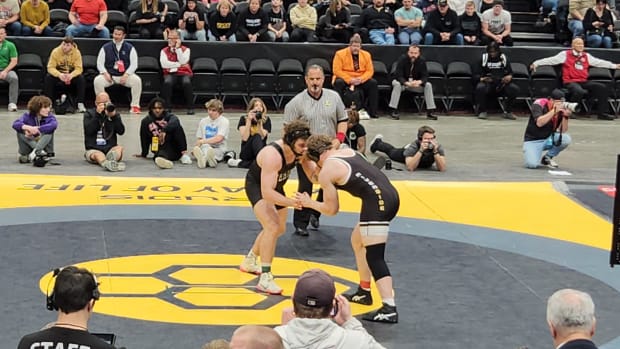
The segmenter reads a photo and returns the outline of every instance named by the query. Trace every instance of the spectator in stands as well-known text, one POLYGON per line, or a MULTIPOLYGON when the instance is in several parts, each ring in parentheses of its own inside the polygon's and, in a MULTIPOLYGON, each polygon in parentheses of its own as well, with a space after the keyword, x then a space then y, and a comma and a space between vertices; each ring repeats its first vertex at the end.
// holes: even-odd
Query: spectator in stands
POLYGON ((267 15, 269 19, 268 30, 266 33, 269 37, 269 41, 276 42, 274 41, 285 42, 289 41, 289 34, 287 31, 287 19, 286 10, 282 5, 282 0, 271 0, 271 11, 268 12, 267 15))
POLYGON ((241 137, 241 146, 239 155, 239 159, 228 159, 228 167, 249 168, 256 158, 259 152, 267 143, 268 136, 272 131, 271 119, 269 118, 267 109, 262 99, 255 97, 249 101, 247 109, 247 114, 240 117, 237 127, 241 137))
POLYGON ((620 64, 614 64, 614 63, 596 58, 584 50, 584 44, 583 39, 579 38, 572 39, 572 48, 561 52, 554 56, 537 60, 530 65, 533 72, 538 66, 562 64, 562 79, 564 87, 568 89, 568 101, 580 103, 586 94, 592 99, 597 101, 596 106, 594 110, 599 120, 614 120, 615 116, 607 114, 608 110, 608 99, 610 91, 602 84, 598 82, 588 80, 588 73, 590 66, 608 69, 620 69, 620 64))
POLYGON ((21 36, 28 36, 32 35, 36 36, 53 36, 53 29, 49 26, 50 22, 50 16, 48 4, 41 0, 26 0, 21 6, 20 15, 21 25, 21 36))
POLYGON ((229 120, 223 116, 223 103, 216 99, 211 99, 204 105, 207 110, 208 117, 203 118, 199 123, 196 133, 197 140, 192 152, 196 159, 198 168, 212 167, 215 168, 218 162, 223 160, 224 155, 227 151, 227 140, 229 133, 229 120))
POLYGON ((373 0, 373 5, 366 8, 362 11, 360 22, 363 27, 368 29, 369 36, 372 43, 379 45, 395 45, 395 39, 394 37, 396 25, 394 14, 384 3, 384 0, 373 0))
POLYGON ((181 163, 187 165, 192 163, 191 159, 187 153, 187 143, 184 130, 177 116, 165 110, 165 101, 159 97, 154 97, 149 104, 149 112, 141 121, 140 131, 141 153, 133 156, 146 159, 150 151, 154 154, 154 161, 157 166, 162 169, 169 169, 173 168, 173 161, 180 160, 181 163))
POLYGON ((182 44, 178 30, 170 30, 168 36, 168 45, 160 51, 160 62, 164 78, 161 90, 164 99, 168 108, 172 109, 172 96, 174 86, 180 83, 184 96, 188 115, 194 115, 193 105, 194 97, 193 93, 192 78, 193 74, 190 62, 190 58, 191 52, 190 48, 182 44))
POLYGON ((466 45, 470 45, 475 46, 480 45, 481 29, 482 27, 481 20, 478 14, 475 9, 475 4, 473 0, 468 0, 465 6, 465 11, 459 18, 461 25, 461 32, 463 36, 465 46, 466 45))
POLYGON ((436 108, 433 93, 432 84, 427 81, 428 77, 428 73, 426 65, 426 60, 421 55, 420 48, 415 44, 410 46, 406 54, 404 54, 398 59, 396 68, 393 74, 391 98, 389 104, 392 119, 399 119, 398 105, 402 94, 405 90, 416 93, 424 93, 427 115, 427 119, 434 120, 438 119, 433 113, 436 108))
POLYGON ((121 162, 123 155, 123 147, 117 143, 117 135, 122 135, 126 132, 121 116, 111 102, 109 96, 105 91, 96 96, 95 103, 95 107, 87 110, 83 116, 84 141, 86 153, 84 154, 85 160, 92 164, 97 164, 110 172, 125 171, 125 163, 121 162))
POLYGON ((484 0, 480 1, 480 7, 479 12, 482 13, 490 9, 494 6, 495 0, 484 0))
POLYGON ((437 9, 437 2, 434 0, 420 0, 416 2, 416 7, 420 8, 424 14, 424 18, 427 19, 429 14, 437 9))
POLYGON ((541 165, 546 166, 552 169, 558 168, 558 164, 552 159, 556 156, 570 145, 571 141, 570 135, 566 132, 568 129, 568 121, 572 112, 564 106, 564 92, 559 89, 554 89, 549 98, 542 98, 535 100, 531 108, 532 112, 527 125, 524 136, 523 151, 526 168, 535 169, 541 165), (543 156, 545 150, 548 152, 543 156))
POLYGON ((557 348, 572 349, 596 349, 597 347, 592 340, 596 327, 595 306, 591 297, 588 293, 572 289, 563 289, 557 291, 548 299, 546 317, 550 332, 553 339, 554 346, 557 348))
POLYGON ((71 23, 66 30, 66 35, 73 37, 89 37, 110 38, 110 33, 108 29, 105 25, 108 17, 106 3, 102 0, 74 0, 69 13, 69 19, 71 23))
POLYGON ((516 119, 512 112, 512 106, 520 90, 518 86, 512 82, 512 70, 510 62, 506 55, 501 52, 499 44, 494 41, 487 45, 486 49, 486 53, 483 53, 478 69, 478 74, 479 78, 475 90, 475 99, 478 109, 478 119, 487 119, 487 103, 491 96, 502 96, 506 97, 503 116, 504 118, 512 120, 516 119))
POLYGON ((18 0, 0 0, 0 27, 7 29, 7 34, 13 36, 17 36, 21 35, 22 27, 20 20, 20 4, 18 0))
POLYGON ((459 16, 460 16, 465 12, 465 8, 467 0, 448 0, 448 2, 449 8, 453 9, 457 14, 459 16))
POLYGON ((54 156, 54 134, 58 125, 55 115, 51 113, 51 100, 45 96, 33 96, 28 103, 28 111, 24 113, 21 117, 14 121, 12 127, 17 132, 17 136, 19 157, 19 163, 25 163, 31 162, 38 156, 54 156))
POLYGON ((71 4, 74 0, 45 0, 48 5, 50 10, 55 9, 63 9, 69 11, 71 7, 71 4), (69 1, 71 1, 71 2, 70 4, 69 1))
POLYGON ((352 31, 351 15, 350 11, 344 4, 343 0, 331 0, 328 8, 325 14, 326 18, 324 20, 323 25, 319 30, 322 41, 335 41, 341 43, 348 43, 351 37, 353 30, 352 31))
POLYGON ((158 0, 140 0, 140 6, 138 7, 136 23, 139 25, 140 37, 142 39, 161 39, 163 35, 164 24, 168 10, 168 6, 158 0))
POLYGON ((377 81, 373 78, 374 72, 374 68, 371 55, 368 51, 362 49, 361 39, 359 35, 355 34, 351 39, 348 47, 338 50, 335 54, 333 60, 333 88, 340 94, 341 98, 345 99, 346 90, 353 91, 358 89, 362 91, 366 99, 365 103, 355 103, 359 107, 368 107, 368 112, 360 110, 360 119, 365 112, 371 118, 378 118, 378 88, 377 81))
POLYGON ((298 0, 296 5, 290 11, 289 15, 292 28, 292 32, 290 38, 292 42, 312 42, 317 41, 316 33, 317 15, 316 9, 308 4, 308 0, 298 0))
POLYGON ((96 302, 100 296, 97 279, 94 274, 85 269, 71 266, 54 271, 55 279, 53 291, 48 297, 48 309, 58 311, 57 321, 49 327, 25 336, 20 340, 17 349, 27 349, 44 346, 58 348, 66 348, 115 349, 113 345, 107 343, 95 335, 88 332, 88 322, 92 314, 96 302))
POLYGON ((132 1, 122 0, 105 0, 106 5, 108 10, 112 10, 124 12, 124 13, 128 14, 128 4, 132 1))
POLYGON ((124 40, 126 35, 124 26, 116 26, 113 31, 113 40, 103 45, 99 51, 97 59, 97 68, 100 74, 94 80, 94 89, 96 95, 104 91, 104 89, 114 84, 119 84, 131 89, 131 113, 136 114, 140 114, 140 100, 142 89, 142 82, 139 76, 135 73, 138 66, 138 55, 136 50, 133 45, 124 40))
POLYGON ((194 39, 198 41, 207 41, 207 37, 205 28, 204 13, 201 8, 197 6, 196 0, 188 0, 179 17, 178 22, 178 27, 180 30, 182 40, 194 39))
POLYGON ((351 149, 355 150, 360 153, 365 155, 366 145, 366 131, 364 127, 360 122, 359 115, 358 111, 354 109, 347 110, 348 118, 347 130, 346 137, 344 143, 348 145, 351 149))
POLYGON ((504 4, 504 0, 494 0, 494 4, 493 8, 487 10, 483 13, 481 18, 482 24, 482 35, 481 39, 484 46, 491 42, 495 42, 500 45, 513 46, 513 40, 511 36, 511 13, 503 9, 504 4))
POLYGON ((81 53, 72 37, 66 36, 58 47, 54 48, 50 54, 47 65, 47 72, 44 83, 44 94, 54 101, 57 95, 56 88, 60 85, 65 93, 69 93, 68 88, 74 88, 78 111, 82 113, 86 111, 84 104, 85 86, 85 79, 83 75, 83 65, 81 53))
POLYGON ((398 40, 401 45, 418 44, 422 41, 421 27, 423 16, 422 11, 416 7, 413 7, 413 0, 403 0, 402 3, 403 6, 394 13, 395 21, 399 28, 398 40))
POLYGON ((209 28, 208 35, 210 41, 236 42, 236 38, 235 34, 236 28, 236 16, 233 10, 232 5, 229 0, 219 0, 216 6, 216 10, 209 17, 209 28))
POLYGON ((408 171, 414 171, 419 168, 424 169, 433 169, 433 164, 435 169, 442 172, 446 170, 446 162, 444 149, 436 140, 435 130, 429 126, 423 126, 418 129, 417 138, 412 142, 401 148, 396 148, 392 145, 384 141, 382 134, 377 134, 370 144, 370 152, 375 153, 378 151, 384 153, 389 159, 400 163, 404 163, 408 171))
POLYGON ((460 31, 461 29, 459 18, 455 11, 449 8, 447 0, 438 0, 438 9, 429 14, 424 28, 425 32, 425 45, 463 45, 464 43, 463 36, 460 31))
POLYGON ((19 91, 19 79, 14 69, 18 62, 18 53, 15 44, 10 41, 6 40, 7 32, 6 27, 0 27, 0 80, 6 81, 9 85, 8 111, 13 112, 17 111, 17 103, 19 91))
POLYGON ((599 48, 599 47, 608 48, 612 48, 613 43, 617 41, 617 37, 614 31, 614 21, 611 12, 606 8, 607 4, 607 0, 596 0, 596 5, 592 8, 588 9, 585 15, 582 23, 586 34, 586 43, 588 47, 599 48))
POLYGON ((230 341, 230 349, 284 349, 280 336, 271 327, 252 325, 244 325, 235 330, 230 341))
POLYGON ((252 42, 271 41, 271 37, 267 35, 269 20, 266 12, 261 9, 261 0, 249 0, 248 8, 240 13, 237 23, 238 24, 237 33, 237 40, 240 41, 252 42))
POLYGON ((591 8, 595 6, 595 0, 569 0, 569 5, 568 26, 569 30, 573 33, 573 38, 579 37, 583 37, 584 33, 583 20, 586 12, 591 8))
POLYGON ((285 349, 296 348, 319 349, 323 348, 338 349, 380 349, 384 348, 363 327, 362 323, 351 315, 351 305, 343 295, 336 295, 334 280, 329 274, 319 269, 310 269, 302 274, 298 279, 291 300, 293 304, 293 308, 287 308, 283 311, 282 324, 274 329, 282 339, 285 349))

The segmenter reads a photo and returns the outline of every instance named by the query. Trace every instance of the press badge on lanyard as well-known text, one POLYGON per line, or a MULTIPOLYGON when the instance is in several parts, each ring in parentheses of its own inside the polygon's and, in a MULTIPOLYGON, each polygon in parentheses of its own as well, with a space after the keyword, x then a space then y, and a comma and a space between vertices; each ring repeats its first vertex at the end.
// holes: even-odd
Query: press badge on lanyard
POLYGON ((101 128, 97 133, 96 144, 99 146, 104 146, 108 143, 107 142, 103 136, 103 131, 101 128))

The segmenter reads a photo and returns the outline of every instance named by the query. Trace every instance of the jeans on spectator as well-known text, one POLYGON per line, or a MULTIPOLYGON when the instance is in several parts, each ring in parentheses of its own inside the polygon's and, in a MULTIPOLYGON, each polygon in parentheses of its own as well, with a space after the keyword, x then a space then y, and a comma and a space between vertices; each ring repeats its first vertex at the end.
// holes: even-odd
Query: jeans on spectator
POLYGON ((373 29, 369 30, 369 37, 372 42, 373 43, 379 45, 394 45, 395 43, 394 34, 389 34, 385 33, 385 29, 373 29))
MULTIPOLYGON (((88 25, 82 24, 74 25, 72 24, 67 27, 66 31, 66 35, 72 37, 85 37, 90 36, 94 29, 95 31, 96 24, 88 25)), ((100 38, 104 38, 109 39, 110 37, 109 29, 104 26, 99 32, 97 36, 100 38)))
POLYGON ((37 34, 36 35, 34 31, 32 28, 25 25, 22 25, 21 30, 21 35, 24 36, 45 36, 47 37, 52 36, 55 34, 50 26, 46 26, 41 33, 37 34))
POLYGON ((7 25, 6 27, 7 35, 12 36, 20 36, 22 33, 22 25, 20 21, 16 21, 7 25))
POLYGON ((432 33, 429 32, 425 34, 424 43, 424 45, 436 45, 443 44, 456 45, 460 45, 458 46, 464 45, 464 41, 463 36, 461 33, 457 33, 455 36, 451 37, 449 41, 445 42, 441 42, 438 37, 436 41, 432 33))
POLYGON ((569 20, 568 27, 571 32, 572 32, 573 36, 573 38, 578 37, 582 37, 584 33, 584 30, 582 21, 578 20, 569 20))
POLYGON ((54 134, 41 134, 38 140, 34 138, 28 137, 23 133, 17 131, 18 147, 18 151, 20 155, 28 155, 33 151, 37 152, 44 149, 48 153, 54 153, 54 145, 53 140, 54 134))
MULTIPOLYGON (((548 150, 547 155, 552 158, 556 156, 570 145, 572 140, 568 133, 562 133, 562 137, 561 144, 558 146, 551 144, 545 139, 543 139, 523 142, 523 150, 525 165, 525 167, 533 169, 538 167, 540 165, 543 151, 548 150)), ((560 133, 553 133, 553 143, 559 141, 560 133)))
POLYGON ((542 13, 546 15, 550 13, 551 12, 557 13, 558 0, 542 0, 541 6, 542 8, 542 13))
POLYGON ((16 70, 11 70, 7 75, 5 79, 4 80, 8 82, 9 86, 9 100, 8 98, 9 103, 14 103, 16 104, 18 100, 19 90, 19 79, 15 71, 16 70))
MULTIPOLYGON (((209 40, 214 42, 216 41, 220 41, 219 38, 220 37, 217 37, 209 30, 207 33, 209 40)), ((227 38, 227 41, 230 42, 236 42, 236 38, 235 34, 233 34, 227 38)))
POLYGON ((203 41, 203 42, 207 41, 206 31, 204 29, 198 30, 192 33, 193 32, 188 32, 187 30, 181 29, 180 32, 182 40, 193 39, 199 41, 203 41))
POLYGON ((422 41, 422 36, 419 30, 418 29, 406 28, 400 28, 398 36, 398 39, 399 43, 403 45, 418 44, 422 41))
POLYGON ((265 34, 268 39, 269 42, 275 42, 279 40, 282 42, 288 42, 290 38, 289 37, 289 33, 286 31, 283 32, 281 37, 278 39, 273 31, 269 30, 265 33, 265 34))
POLYGON ((595 35, 587 35, 586 40, 586 47, 601 48, 599 47, 608 48, 612 48, 612 41, 610 36, 604 36, 593 34, 595 35))

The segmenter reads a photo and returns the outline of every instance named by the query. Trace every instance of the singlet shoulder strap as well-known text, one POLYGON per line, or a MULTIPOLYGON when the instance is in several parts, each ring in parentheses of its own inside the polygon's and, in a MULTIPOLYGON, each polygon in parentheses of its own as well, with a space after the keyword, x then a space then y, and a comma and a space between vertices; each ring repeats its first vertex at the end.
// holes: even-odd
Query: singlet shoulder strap
POLYGON ((282 169, 286 168, 286 161, 282 147, 277 143, 276 142, 272 142, 270 145, 274 147, 279 153, 282 159, 282 169))

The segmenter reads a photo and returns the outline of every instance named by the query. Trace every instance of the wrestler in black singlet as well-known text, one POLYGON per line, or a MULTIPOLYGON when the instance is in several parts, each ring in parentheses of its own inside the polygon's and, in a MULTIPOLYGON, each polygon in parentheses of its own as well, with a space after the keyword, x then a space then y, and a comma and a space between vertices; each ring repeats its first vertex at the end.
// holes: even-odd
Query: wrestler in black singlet
MULTIPOLYGON (((250 166, 245 179, 245 191, 247 196, 253 208, 257 202, 262 199, 261 184, 261 169, 255 160, 250 166)), ((282 159, 282 164, 281 168, 278 172, 278 177, 275 189, 280 194, 285 195, 283 188, 289 177, 291 170, 296 166, 298 161, 296 160, 290 164, 287 164, 283 150, 280 145, 275 142, 273 142, 268 145, 274 147, 279 153, 282 159)), ((283 206, 276 205, 277 210, 284 208, 283 206)))

